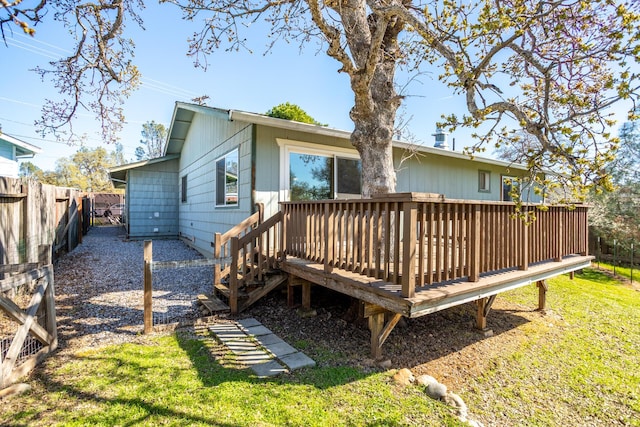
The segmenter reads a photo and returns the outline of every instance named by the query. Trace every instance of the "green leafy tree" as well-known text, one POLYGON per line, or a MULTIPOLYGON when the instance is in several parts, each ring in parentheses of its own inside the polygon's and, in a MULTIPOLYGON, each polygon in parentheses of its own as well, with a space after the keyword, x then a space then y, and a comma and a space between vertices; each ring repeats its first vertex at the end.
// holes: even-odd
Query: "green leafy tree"
MULTIPOLYGON (((186 19, 202 26, 190 40, 189 52, 199 66, 207 67, 207 55, 218 49, 242 49, 248 41, 242 30, 258 20, 265 20, 270 46, 278 40, 299 42, 302 49, 315 39, 340 66, 339 72, 347 74, 355 100, 350 115, 355 127, 350 139, 362 158, 363 196, 395 191, 396 179, 391 148, 397 112, 404 98, 396 89, 396 70, 401 65, 419 71, 428 66, 435 70, 440 81, 465 99, 466 114, 446 114, 441 125, 452 131, 459 126, 478 128, 478 143, 468 149, 470 153, 485 149, 487 144, 511 144, 518 136, 510 131, 520 129, 536 139, 543 152, 528 159, 534 180, 540 177, 536 172, 547 169, 547 158, 556 164, 555 175, 544 179, 564 181, 581 198, 591 186, 612 187, 606 167, 616 150, 617 138, 607 131, 613 123, 606 110, 615 102, 631 99, 639 101, 638 66, 640 54, 640 2, 633 0, 474 0, 467 2, 448 0, 286 0, 276 2, 257 0, 164 0, 180 7, 186 19)), ((43 77, 51 77, 65 101, 46 103, 40 127, 56 133, 68 128, 80 109, 86 106, 100 117, 105 140, 119 130, 123 120, 120 102, 139 84, 139 73, 133 62, 134 43, 125 37, 125 23, 141 24, 142 1, 115 0, 107 2, 37 0, 10 3, 1 7, 0 26, 17 25, 32 35, 33 27, 49 15, 63 24, 78 41, 72 54, 39 71, 43 77)))
POLYGON ((610 244, 616 239, 624 249, 630 249, 630 243, 640 244, 640 120, 624 123, 619 133, 620 145, 618 156, 608 167, 615 184, 615 190, 594 194, 591 201, 593 206, 590 212, 590 224, 596 236, 600 237, 610 244))
POLYGON ((305 111, 297 105, 286 102, 287 103, 280 104, 272 108, 265 113, 266 115, 271 117, 295 121, 304 123, 327 126, 317 121, 313 118, 305 111))
POLYGON ((143 160, 157 158, 162 156, 165 142, 167 137, 167 130, 165 126, 154 121, 143 123, 143 129, 141 132, 142 138, 140 142, 143 145, 136 148, 135 153, 137 160, 143 160))

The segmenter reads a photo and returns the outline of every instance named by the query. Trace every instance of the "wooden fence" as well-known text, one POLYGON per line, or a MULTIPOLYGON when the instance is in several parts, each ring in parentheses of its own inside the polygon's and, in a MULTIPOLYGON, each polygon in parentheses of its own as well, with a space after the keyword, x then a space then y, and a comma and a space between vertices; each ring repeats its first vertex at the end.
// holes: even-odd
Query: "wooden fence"
POLYGON ((31 263, 0 265, 0 273, 11 276, 0 280, 0 390, 6 389, 27 373, 57 347, 57 338, 53 267, 51 263, 51 246, 41 245, 39 262, 31 263))
POLYGON ((587 207, 579 206, 572 209, 562 206, 551 206, 542 210, 533 205, 524 207, 535 211, 535 221, 529 225, 516 217, 514 203, 447 200, 437 194, 400 193, 372 199, 339 201, 295 202, 283 203, 286 254, 324 264, 326 273, 338 268, 401 285, 403 297, 414 297, 415 287, 467 277, 469 281, 478 281, 481 274, 511 268, 528 269, 529 264, 547 260, 561 260, 566 254, 587 254, 587 207))
MULTIPOLYGON (((87 203, 79 191, 71 189, 39 184, 32 180, 0 177, 0 265, 29 263, 38 258, 38 248, 42 245, 51 245, 54 259, 62 252, 69 251, 82 241, 83 232, 86 232, 90 211, 86 209, 87 203)), ((5 276, 0 275, 0 280, 5 276)))

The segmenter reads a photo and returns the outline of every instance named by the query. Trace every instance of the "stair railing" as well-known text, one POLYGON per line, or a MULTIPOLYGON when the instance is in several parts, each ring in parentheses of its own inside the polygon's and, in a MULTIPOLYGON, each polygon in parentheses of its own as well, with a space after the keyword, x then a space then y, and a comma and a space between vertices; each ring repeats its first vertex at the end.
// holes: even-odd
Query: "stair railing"
POLYGON ((266 272, 277 269, 278 263, 284 258, 282 224, 283 213, 279 211, 273 216, 242 236, 235 236, 230 238, 230 249, 231 261, 229 273, 229 306, 232 313, 238 313, 238 292, 241 287, 247 284, 264 282, 266 272))
POLYGON ((231 249, 231 239, 235 237, 240 237, 250 232, 262 223, 264 218, 264 206, 261 202, 256 204, 257 211, 237 225, 224 233, 215 233, 214 240, 211 244, 213 248, 213 258, 220 261, 219 266, 214 269, 214 285, 221 283, 222 278, 230 273, 232 256, 233 252, 231 249))

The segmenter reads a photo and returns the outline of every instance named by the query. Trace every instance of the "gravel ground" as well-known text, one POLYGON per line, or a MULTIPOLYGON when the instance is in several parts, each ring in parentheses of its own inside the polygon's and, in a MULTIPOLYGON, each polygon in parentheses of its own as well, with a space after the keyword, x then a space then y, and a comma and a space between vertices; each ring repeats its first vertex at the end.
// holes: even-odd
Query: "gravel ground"
MULTIPOLYGON (((137 339, 143 331, 143 241, 126 241, 124 228, 117 226, 93 227, 75 250, 61 258, 55 265, 55 282, 60 348, 92 347, 120 343, 137 339)), ((153 299, 154 325, 195 318, 197 313, 195 303, 197 294, 210 293, 213 277, 211 268, 190 268, 186 269, 170 269, 153 272, 153 299)), ((163 261, 202 258, 199 253, 177 240, 158 240, 153 242, 153 259, 163 261)))

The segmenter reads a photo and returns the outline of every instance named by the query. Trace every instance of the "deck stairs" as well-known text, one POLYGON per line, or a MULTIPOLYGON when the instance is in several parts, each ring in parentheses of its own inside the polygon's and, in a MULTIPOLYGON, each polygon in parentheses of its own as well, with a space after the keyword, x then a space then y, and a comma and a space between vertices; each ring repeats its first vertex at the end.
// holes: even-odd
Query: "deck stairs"
POLYGON ((243 311, 275 289, 287 281, 288 274, 279 268, 279 262, 282 258, 282 254, 277 244, 281 222, 281 214, 277 214, 263 222, 263 210, 262 205, 258 205, 258 211, 254 214, 224 234, 216 233, 214 243, 214 259, 218 259, 218 264, 214 272, 214 281, 213 294, 210 299, 216 299, 229 306, 231 313, 237 313, 243 311))

